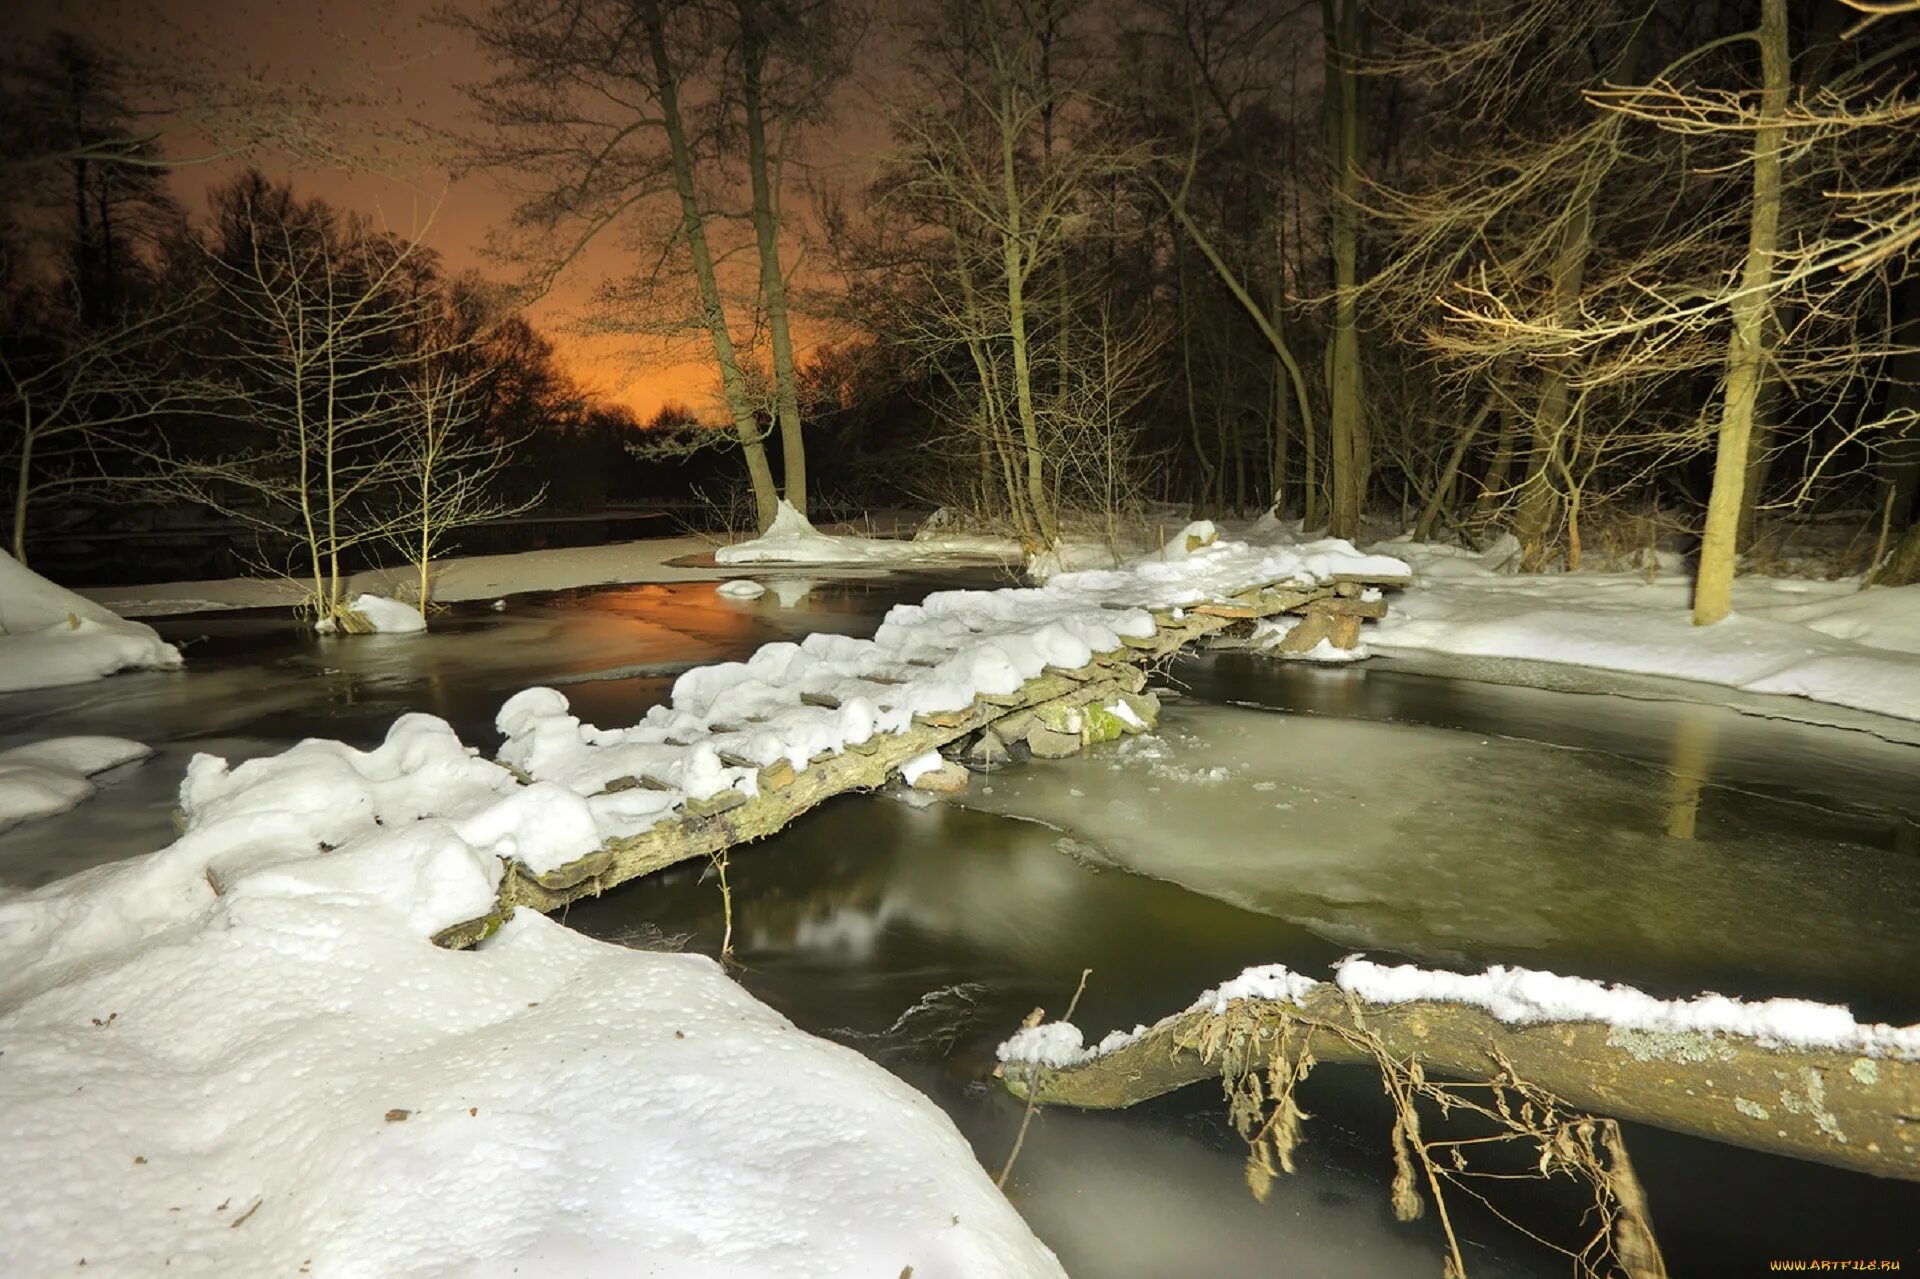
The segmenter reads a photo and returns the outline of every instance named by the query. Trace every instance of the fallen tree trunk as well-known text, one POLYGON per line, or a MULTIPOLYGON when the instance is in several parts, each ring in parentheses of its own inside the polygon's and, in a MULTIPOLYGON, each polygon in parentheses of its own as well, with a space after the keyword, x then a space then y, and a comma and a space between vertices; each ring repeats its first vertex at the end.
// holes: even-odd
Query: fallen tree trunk
POLYGON ((1770 1047, 1740 1035, 1629 1030, 1599 1022, 1506 1023, 1475 1006, 1432 1000, 1382 1006, 1364 1002, 1323 981, 1296 1002, 1254 999, 1233 1002, 1218 1013, 1204 1006, 1165 1020, 1123 1047, 1062 1067, 1011 1061, 997 1072, 1010 1092, 1038 1103, 1093 1108, 1126 1107, 1203 1079, 1236 1076, 1264 1065, 1288 1025, 1296 1052, 1307 1034, 1313 1057, 1322 1062, 1379 1063, 1367 1036, 1396 1059, 1415 1059, 1429 1073, 1476 1081, 1511 1072, 1577 1108, 1727 1143, 1885 1177, 1920 1180, 1920 1062, 1804 1047, 1770 1047))
MULTIPOLYGON (((1051 720, 1053 711, 1067 712, 1130 697, 1145 687, 1147 667, 1245 620, 1296 611, 1354 597, 1376 582, 1394 586, 1400 579, 1357 580, 1337 574, 1322 586, 1273 585, 1244 592, 1230 600, 1177 609, 1152 610, 1154 635, 1124 639, 1122 646, 1072 670, 1049 669, 1008 695, 981 696, 960 710, 917 717, 907 731, 878 734, 841 752, 816 758, 797 771, 784 761, 760 768, 756 796, 734 791, 684 803, 672 817, 635 836, 613 839, 586 856, 538 875, 518 861, 508 861, 492 912, 437 933, 436 944, 457 948, 471 946, 490 935, 519 906, 549 913, 572 901, 681 862, 716 855, 731 847, 770 836, 805 812, 835 795, 880 787, 910 759, 961 740, 995 724, 1023 716, 1051 720)), ((650 786, 649 778, 626 778, 626 785, 650 786)))

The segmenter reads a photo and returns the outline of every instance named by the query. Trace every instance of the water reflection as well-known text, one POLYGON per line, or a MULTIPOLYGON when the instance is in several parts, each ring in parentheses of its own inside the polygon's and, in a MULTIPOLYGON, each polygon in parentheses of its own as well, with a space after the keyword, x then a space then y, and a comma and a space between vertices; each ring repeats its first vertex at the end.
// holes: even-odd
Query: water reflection
POLYGON ((1855 1003, 1861 1010, 1910 1022, 1920 1017, 1920 865, 1878 843, 1884 828, 1872 819, 1729 790, 1708 782, 1713 727, 1693 721, 1673 739, 1670 765, 1657 768, 1603 754, 1419 726, 1293 715, 1182 702, 1169 709, 1160 735, 1073 760, 1009 771, 964 798, 973 807, 1037 819, 1071 832, 1082 855, 1299 925, 1330 943, 1453 966, 1506 962, 1640 984, 1673 995, 1707 988, 1755 996, 1790 994, 1855 1003))
POLYGON ((1679 722, 1674 733, 1672 755, 1669 767, 1670 782, 1665 833, 1672 840, 1692 840, 1695 836, 1702 791, 1710 775, 1716 732, 1712 721, 1706 716, 1685 716, 1679 722))

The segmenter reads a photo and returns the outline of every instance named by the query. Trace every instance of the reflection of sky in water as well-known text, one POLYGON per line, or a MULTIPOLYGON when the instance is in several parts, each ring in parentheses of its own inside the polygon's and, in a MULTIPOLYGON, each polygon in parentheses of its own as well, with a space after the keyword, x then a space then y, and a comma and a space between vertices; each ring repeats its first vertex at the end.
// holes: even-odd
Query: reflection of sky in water
POLYGON ((98 683, 0 696, 0 748, 49 736, 94 733, 131 737, 156 747, 155 757, 102 778, 102 793, 71 813, 0 833, 0 884, 34 884, 104 861, 157 849, 172 839, 171 808, 188 760, 201 750, 236 761, 280 750, 306 736, 325 736, 365 748, 379 742, 396 716, 419 710, 447 719, 467 742, 489 751, 498 740, 492 722, 500 704, 525 686, 559 685, 589 723, 628 724, 669 694, 674 677, 691 666, 743 658, 767 641, 800 639, 811 629, 869 635, 889 606, 947 586, 998 584, 991 574, 942 575, 873 575, 834 579, 765 577, 770 591, 758 600, 738 601, 716 595, 713 583, 652 584, 515 596, 497 613, 485 601, 454 606, 425 635, 316 637, 283 612, 199 615, 156 622, 165 636, 186 651, 187 671, 126 673, 98 683))

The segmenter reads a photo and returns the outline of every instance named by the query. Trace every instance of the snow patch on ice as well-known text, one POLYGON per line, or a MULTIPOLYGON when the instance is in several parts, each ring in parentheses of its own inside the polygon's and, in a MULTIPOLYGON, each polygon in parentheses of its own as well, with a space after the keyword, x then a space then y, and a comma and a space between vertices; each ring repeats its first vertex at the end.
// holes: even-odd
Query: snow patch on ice
POLYGON ((715 588, 716 594, 729 598, 745 600, 756 599, 766 593, 766 587, 754 580, 742 578, 724 582, 715 588))
POLYGON ((91 776, 111 768, 147 757, 151 752, 147 745, 121 738, 98 736, 77 736, 44 740, 0 752, 0 830, 69 810, 97 792, 91 776))

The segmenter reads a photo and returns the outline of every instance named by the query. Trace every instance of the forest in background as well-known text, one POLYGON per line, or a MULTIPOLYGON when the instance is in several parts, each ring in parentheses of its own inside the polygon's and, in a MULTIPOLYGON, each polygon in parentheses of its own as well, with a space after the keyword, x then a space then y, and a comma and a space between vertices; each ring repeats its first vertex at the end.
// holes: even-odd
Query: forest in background
POLYGON ((18 552, 45 523, 113 515, 132 499, 253 523, 324 604, 333 558, 426 547, 463 520, 696 492, 764 528, 776 503, 943 507, 1043 548, 1067 530, 1111 533, 1175 504, 1209 515, 1278 510, 1343 537, 1396 531, 1479 544, 1511 531, 1524 569, 1641 566, 1676 550, 1697 566, 1696 621, 1724 616, 1735 565, 1768 566, 1789 520, 1832 522, 1831 568, 1897 584, 1920 576, 1920 145, 1920 15, 1900 0, 1257 2, 1250 0, 936 0, 884 9, 841 0, 506 0, 441 15, 491 66, 453 149, 516 193, 492 282, 446 274, 427 251, 256 171, 240 172, 191 215, 167 197, 165 174, 201 145, 256 162, 313 148, 314 125, 213 79, 166 85, 169 124, 152 123, 156 90, 107 50, 62 37, 9 68, 0 324, 8 491, 18 552), (712 354, 713 402, 649 425, 585 395, 518 311, 597 243, 615 243, 631 270, 598 279, 580 331, 712 354), (811 159, 879 96, 890 145, 859 182, 831 181, 811 159))

